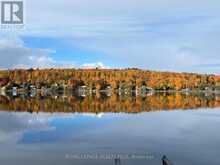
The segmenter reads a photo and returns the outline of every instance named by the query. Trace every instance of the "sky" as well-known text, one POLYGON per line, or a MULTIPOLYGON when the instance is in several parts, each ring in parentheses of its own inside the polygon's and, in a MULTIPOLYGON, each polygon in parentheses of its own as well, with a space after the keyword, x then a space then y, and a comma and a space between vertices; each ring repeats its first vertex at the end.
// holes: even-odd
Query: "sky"
POLYGON ((104 0, 65 0, 59 1, 49 0, 45 1, 41 0, 24 0, 24 9, 25 23, 23 29, 6 29, 0 28, 0 69, 25 68, 50 68, 54 67, 77 68, 97 67, 104 68, 134 68, 167 71, 209 73, 220 74, 220 0, 214 0, 205 1, 197 0, 104 0))

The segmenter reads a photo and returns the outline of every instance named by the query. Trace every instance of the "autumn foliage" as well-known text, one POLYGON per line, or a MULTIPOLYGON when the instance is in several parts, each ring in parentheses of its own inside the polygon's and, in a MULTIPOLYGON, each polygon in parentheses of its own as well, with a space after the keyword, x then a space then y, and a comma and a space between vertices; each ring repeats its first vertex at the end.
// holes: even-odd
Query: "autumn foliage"
POLYGON ((30 84, 34 85, 39 88, 43 86, 50 86, 54 84, 74 88, 80 85, 84 85, 91 88, 101 89, 109 85, 114 89, 121 88, 134 88, 144 86, 154 89, 163 90, 179 90, 188 88, 189 89, 220 89, 220 76, 212 75, 206 75, 187 73, 158 72, 145 70, 133 69, 74 69, 27 69, 29 70, 21 69, 17 69, 15 70, 10 70, 0 71, 0 87, 9 86, 14 84, 18 85, 25 84, 30 84))

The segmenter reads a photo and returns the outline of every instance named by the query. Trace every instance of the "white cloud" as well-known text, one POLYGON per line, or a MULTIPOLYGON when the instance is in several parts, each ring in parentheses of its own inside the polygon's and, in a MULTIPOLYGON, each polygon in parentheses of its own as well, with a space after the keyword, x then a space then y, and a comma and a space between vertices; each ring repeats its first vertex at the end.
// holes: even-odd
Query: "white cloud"
POLYGON ((46 49, 34 48, 30 48, 26 47, 22 41, 17 38, 6 38, 4 39, 0 39, 0 67, 1 69, 10 68, 39 68, 64 67, 70 67, 74 65, 70 62, 68 62, 62 61, 64 62, 54 60, 51 55, 56 52, 54 50, 46 49))
POLYGON ((104 65, 102 62, 97 62, 95 63, 86 63, 82 64, 82 68, 90 69, 93 68, 106 69, 110 68, 109 67, 104 65))
MULTIPOLYGON (((220 51, 219 43, 220 33, 219 29, 220 25, 220 7, 220 2, 216 0, 207 1, 171 0, 166 1, 160 0, 149 1, 143 0, 123 0, 119 1, 113 0, 104 1, 98 0, 88 1, 90 0, 82 0, 68 1, 70 0, 56 1, 49 0, 47 1, 40 0, 38 1, 31 0, 26 2, 26 30, 18 32, 16 35, 30 37, 53 38, 57 40, 63 40, 67 41, 76 47, 90 51, 95 51, 106 56, 102 58, 110 59, 112 61, 118 61, 131 67, 136 67, 160 70, 191 71, 195 72, 198 71, 194 66, 202 64, 207 64, 220 63, 219 51, 220 51), (191 48, 189 50, 181 50, 185 47, 191 48)), ((52 56, 44 55, 42 61, 46 60, 50 63, 54 63, 52 56)), ((48 66, 43 62, 37 62, 42 64, 48 66)))

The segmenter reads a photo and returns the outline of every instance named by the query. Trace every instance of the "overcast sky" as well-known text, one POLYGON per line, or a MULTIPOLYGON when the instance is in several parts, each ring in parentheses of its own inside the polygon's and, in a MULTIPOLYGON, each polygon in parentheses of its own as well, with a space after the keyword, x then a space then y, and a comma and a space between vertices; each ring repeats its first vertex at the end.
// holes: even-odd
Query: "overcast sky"
POLYGON ((120 68, 127 67, 135 67, 144 69, 159 70, 196 72, 220 74, 220 1, 216 0, 203 1, 197 0, 108 0, 65 0, 59 1, 49 0, 45 1, 41 0, 26 0, 24 9, 25 15, 25 30, 4 30, 0 28, 0 68, 41 67, 93 67, 97 66, 102 67, 120 68))

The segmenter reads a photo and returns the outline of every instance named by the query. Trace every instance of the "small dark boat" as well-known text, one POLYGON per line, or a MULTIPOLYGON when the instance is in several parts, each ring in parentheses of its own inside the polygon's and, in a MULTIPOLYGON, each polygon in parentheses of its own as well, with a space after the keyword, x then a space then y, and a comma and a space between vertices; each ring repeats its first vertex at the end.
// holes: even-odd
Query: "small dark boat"
POLYGON ((116 158, 115 161, 115 165, 121 165, 121 161, 120 158, 116 158))
POLYGON ((172 165, 171 161, 164 155, 162 158, 162 165, 172 165))
MULTIPOLYGON (((162 165, 173 165, 169 159, 164 155, 163 154, 162 161, 162 165)), ((121 161, 120 158, 116 158, 114 159, 115 165, 121 165, 121 161)))

